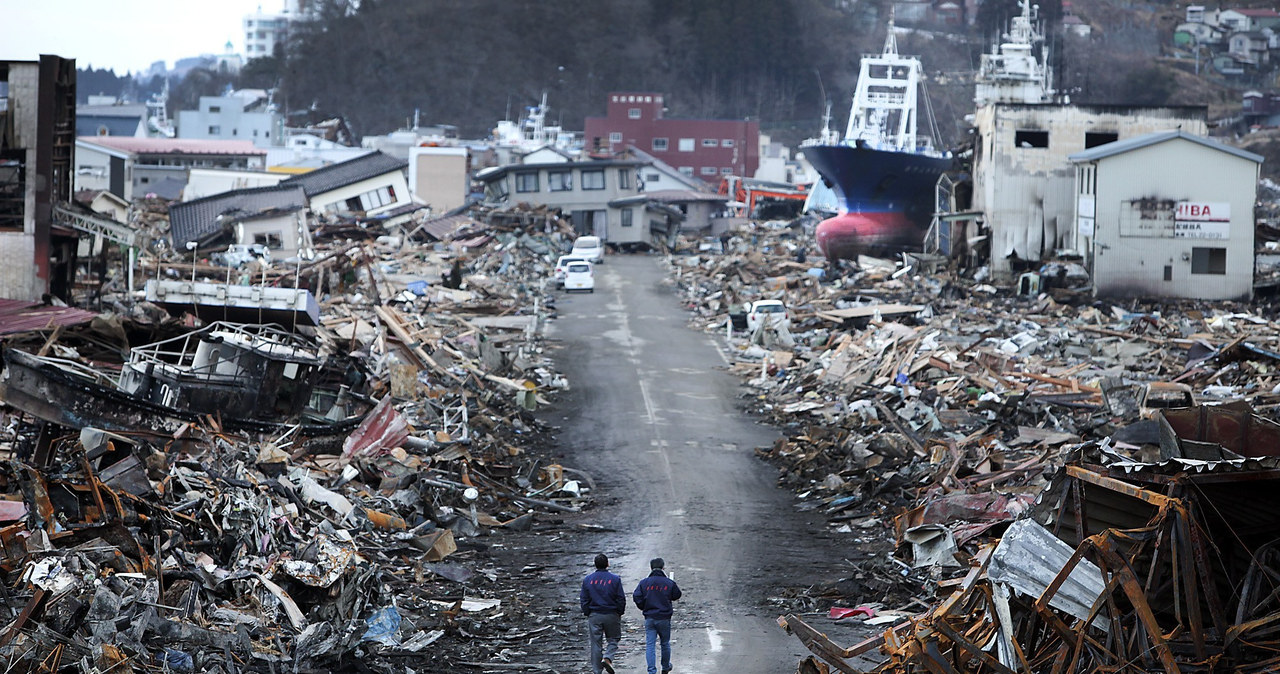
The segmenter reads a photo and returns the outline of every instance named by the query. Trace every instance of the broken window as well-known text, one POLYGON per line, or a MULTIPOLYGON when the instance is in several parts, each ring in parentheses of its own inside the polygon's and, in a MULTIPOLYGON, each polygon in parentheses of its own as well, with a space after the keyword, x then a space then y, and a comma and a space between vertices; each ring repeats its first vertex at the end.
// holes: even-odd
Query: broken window
POLYGON ((1207 274, 1226 275, 1226 248, 1192 247, 1191 274, 1207 274))
POLYGON ((1085 148, 1087 149, 1114 142, 1118 140, 1118 133, 1110 132, 1086 132, 1085 137, 1085 148))
POLYGON ((1047 148, 1049 145, 1049 132, 1045 131, 1023 130, 1016 130, 1014 142, 1016 147, 1023 148, 1047 148))
POLYGON ((277 230, 272 232, 261 232, 253 234, 254 243, 263 245, 272 250, 280 250, 282 247, 282 234, 277 230))
POLYGON ((601 170, 582 170, 582 190, 601 190, 605 188, 605 183, 604 172, 601 170))

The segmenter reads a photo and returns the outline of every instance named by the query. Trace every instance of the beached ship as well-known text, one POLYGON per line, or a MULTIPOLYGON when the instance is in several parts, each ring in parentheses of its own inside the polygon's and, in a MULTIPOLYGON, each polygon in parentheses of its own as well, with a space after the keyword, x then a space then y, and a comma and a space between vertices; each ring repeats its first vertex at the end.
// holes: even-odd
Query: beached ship
POLYGON ((938 177, 952 165, 950 157, 934 148, 928 137, 917 137, 917 106, 922 70, 919 59, 898 54, 893 24, 891 19, 882 53, 862 57, 860 72, 845 134, 835 142, 828 138, 802 144, 803 155, 837 196, 838 215, 820 223, 815 230, 816 243, 828 259, 856 259, 858 254, 918 249, 934 212, 934 192, 938 177))

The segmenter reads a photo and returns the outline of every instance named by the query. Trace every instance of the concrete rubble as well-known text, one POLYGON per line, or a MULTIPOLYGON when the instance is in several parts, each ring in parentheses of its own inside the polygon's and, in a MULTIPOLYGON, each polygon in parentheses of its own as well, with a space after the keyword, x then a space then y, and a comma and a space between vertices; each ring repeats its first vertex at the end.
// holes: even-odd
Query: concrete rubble
MULTIPOLYGON (((4 450, 0 470, 0 606, 9 625, 0 634, 0 657, 11 671, 329 672, 358 660, 359 671, 442 671, 532 643, 555 628, 519 620, 520 594, 498 584, 487 543, 527 531, 555 530, 558 514, 580 510, 592 499, 592 476, 552 461, 546 450, 551 430, 530 414, 569 386, 544 352, 541 325, 556 312, 547 279, 556 255, 568 248, 572 230, 555 213, 524 208, 422 222, 394 231, 358 223, 332 223, 313 260, 221 268, 204 252, 145 250, 137 268, 150 292, 187 293, 181 303, 127 303, 116 280, 97 290, 117 311, 4 334, 4 450), (267 290, 301 288, 299 306, 267 306, 267 290), (220 320, 244 312, 281 318, 272 327, 220 320), (235 288, 252 284, 258 303, 239 307, 235 288)), ((160 241, 166 223, 159 205, 143 216, 148 241, 160 241)))
POLYGON ((862 258, 857 265, 807 261, 806 233, 793 224, 767 223, 728 239, 722 253, 689 247, 672 258, 672 274, 699 328, 726 336, 733 365, 747 387, 743 405, 783 429, 783 437, 757 453, 779 467, 779 484, 796 492, 799 508, 822 513, 832 533, 847 541, 842 580, 781 592, 779 623, 815 653, 799 664, 799 672, 1268 671, 1276 667, 1273 625, 1280 615, 1272 585, 1280 567, 1271 552, 1280 530, 1266 513, 1280 427, 1267 418, 1280 398, 1280 331, 1266 305, 1098 302, 1077 287, 1088 284, 1068 261, 1042 268, 1038 293, 992 285, 982 269, 962 275, 921 255, 892 260, 862 258), (759 299, 783 299, 790 321, 746 332, 740 307, 759 299), (823 621, 862 620, 869 639, 845 648, 823 634, 823 621))

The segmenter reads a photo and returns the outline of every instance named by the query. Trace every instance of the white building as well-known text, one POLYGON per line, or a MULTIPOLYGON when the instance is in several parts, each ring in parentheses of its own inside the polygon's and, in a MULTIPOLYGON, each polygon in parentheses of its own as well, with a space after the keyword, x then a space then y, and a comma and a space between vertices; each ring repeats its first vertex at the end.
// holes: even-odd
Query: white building
POLYGON ((184 110, 177 113, 177 134, 179 138, 207 140, 236 140, 249 141, 259 147, 281 146, 283 142, 283 117, 271 101, 268 92, 261 90, 239 90, 225 96, 201 96, 197 110, 184 110))
POLYGON ((245 39, 245 60, 273 56, 277 45, 282 45, 286 42, 292 23, 311 18, 312 14, 311 3, 307 0, 285 0, 283 8, 277 12, 265 12, 259 7, 258 11, 244 16, 242 21, 245 39))
POLYGON ((1255 234, 1254 211, 1261 156, 1178 130, 1148 134, 1096 147, 1070 156, 1075 168, 1077 228, 1086 250, 1097 296, 1173 297, 1208 300, 1248 300, 1252 295, 1255 234))

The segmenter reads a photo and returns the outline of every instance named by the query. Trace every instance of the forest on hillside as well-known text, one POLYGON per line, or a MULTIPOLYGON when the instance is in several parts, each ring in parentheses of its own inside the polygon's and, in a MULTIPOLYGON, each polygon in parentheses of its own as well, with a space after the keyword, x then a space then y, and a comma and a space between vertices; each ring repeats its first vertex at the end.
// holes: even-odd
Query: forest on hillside
MULTIPOLYGON (((879 51, 884 43, 890 0, 439 0, 408 3, 389 0, 319 0, 319 18, 296 27, 286 47, 270 57, 251 60, 237 78, 198 70, 172 86, 170 105, 176 110, 195 106, 199 96, 219 93, 229 86, 275 89, 276 99, 293 119, 343 116, 357 136, 384 133, 407 126, 417 110, 422 124, 456 124, 464 137, 485 137, 498 119, 512 119, 546 93, 554 121, 581 130, 584 118, 603 114, 608 91, 656 91, 666 93, 669 117, 752 118, 782 142, 794 143, 818 133, 824 108, 830 101, 836 127, 843 128, 862 53, 879 51)), ((1072 6, 1096 14, 1099 31, 1091 38, 1074 41, 1052 36, 1050 46, 1059 86, 1077 102, 1145 104, 1217 102, 1222 92, 1206 90, 1189 101, 1178 71, 1157 64, 1172 8, 1162 3, 1128 3, 1124 11, 1112 0, 1077 0, 1072 6)), ((973 71, 1018 9, 1016 0, 985 0, 969 27, 899 21, 899 51, 920 56, 926 71, 926 95, 940 141, 948 146, 964 141, 964 116, 972 111, 973 71)), ((1043 0, 1038 6, 1048 36, 1060 35, 1062 0, 1043 0)), ((143 93, 159 89, 156 81, 138 87, 143 93)))

